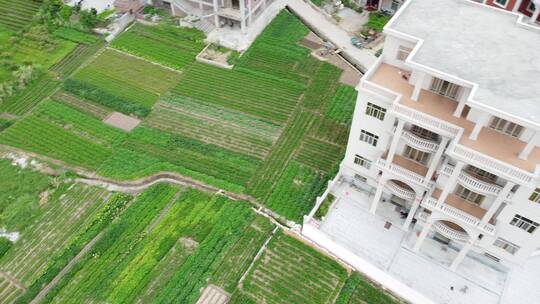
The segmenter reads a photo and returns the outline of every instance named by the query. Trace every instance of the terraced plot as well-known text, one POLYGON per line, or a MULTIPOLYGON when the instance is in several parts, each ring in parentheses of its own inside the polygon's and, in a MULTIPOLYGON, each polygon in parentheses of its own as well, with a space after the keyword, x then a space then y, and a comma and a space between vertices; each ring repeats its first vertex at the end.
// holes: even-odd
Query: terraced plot
POLYGON ((57 89, 59 82, 55 80, 49 75, 45 75, 36 80, 25 89, 13 96, 9 98, 0 104, 0 113, 8 113, 16 115, 22 115, 26 113, 48 96, 53 93, 55 89, 57 89))
POLYGON ((53 66, 52 66, 50 70, 62 76, 62 77, 66 77, 70 75, 93 55, 97 53, 99 49, 104 46, 102 42, 96 42, 91 44, 79 44, 74 50, 53 66))
POLYGON ((180 28, 167 25, 153 26, 147 26, 137 23, 112 42, 112 47, 175 69, 181 69, 194 62, 197 54, 203 49, 205 45, 204 41, 205 37, 203 33, 195 29, 180 28))
POLYGON ((297 104, 303 88, 296 84, 279 81, 259 74, 225 70, 207 65, 199 64, 194 64, 184 75, 179 85, 172 89, 174 93, 207 102, 230 108, 230 109, 258 117, 271 123, 282 124, 288 119, 297 104))
POLYGON ((247 295, 258 303, 303 303, 318 304, 333 303, 338 291, 344 283, 347 277, 346 271, 336 262, 326 257, 299 241, 280 232, 271 241, 261 257, 255 264, 243 285, 242 293, 247 295))
POLYGON ((324 172, 329 172, 334 166, 338 161, 342 152, 343 147, 330 143, 325 142, 312 138, 306 138, 302 145, 296 158, 300 162, 311 167, 324 172))
POLYGON ((213 144, 232 151, 263 158, 269 153, 280 132, 279 126, 265 122, 258 118, 222 107, 208 104, 185 97, 172 94, 167 94, 154 108, 147 122, 152 127, 176 134, 183 134, 199 140, 208 144, 213 144))
POLYGON ((396 299, 380 290, 367 281, 357 273, 353 273, 349 278, 340 293, 338 298, 335 303, 338 304, 362 304, 366 303, 375 304, 391 304, 400 303, 396 299))
POLYGON ((136 113, 140 116, 147 116, 152 105, 158 100, 159 96, 177 83, 180 77, 179 73, 165 69, 152 63, 123 54, 113 50, 106 50, 90 64, 75 74, 74 79, 67 82, 64 87, 69 92, 95 102, 109 107, 126 114, 136 113))
POLYGON ((40 105, 33 114, 22 119, 0 134, 0 143, 9 145, 29 151, 65 161, 70 164, 95 170, 112 152, 111 147, 124 136, 123 132, 105 125, 100 121, 59 103, 50 101, 40 105))
POLYGON ((42 2, 43 1, 37 0, 0 0, 0 25, 11 29, 12 30, 16 31, 21 29, 27 25, 37 13, 42 2))

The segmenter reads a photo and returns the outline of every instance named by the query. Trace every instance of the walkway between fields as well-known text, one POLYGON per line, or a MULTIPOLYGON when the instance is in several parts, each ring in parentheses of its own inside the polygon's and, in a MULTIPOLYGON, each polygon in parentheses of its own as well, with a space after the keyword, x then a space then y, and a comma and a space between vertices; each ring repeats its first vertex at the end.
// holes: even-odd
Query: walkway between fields
POLYGON ((31 304, 36 304, 40 302, 47 294, 51 288, 55 287, 58 283, 64 276, 68 272, 72 269, 75 264, 90 250, 97 241, 101 239, 103 235, 103 231, 96 236, 87 244, 85 246, 64 268, 55 276, 53 280, 46 285, 30 303, 31 304))
POLYGON ((342 50, 342 55, 350 62, 359 68, 364 74, 376 62, 377 58, 371 51, 364 49, 358 49, 351 44, 351 37, 347 31, 340 27, 321 12, 310 3, 308 3, 302 0, 286 0, 287 7, 296 15, 314 32, 322 38, 331 42, 338 48, 342 50))

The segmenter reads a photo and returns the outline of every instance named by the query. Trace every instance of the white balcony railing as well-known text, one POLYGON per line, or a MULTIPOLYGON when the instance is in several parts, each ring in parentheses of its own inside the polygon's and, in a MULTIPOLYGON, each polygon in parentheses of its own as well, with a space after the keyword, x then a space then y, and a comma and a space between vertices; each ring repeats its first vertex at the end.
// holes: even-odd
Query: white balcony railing
POLYGON ((491 183, 483 181, 466 172, 467 171, 461 171, 458 177, 459 183, 469 189, 481 194, 493 195, 497 195, 501 192, 502 187, 496 184, 491 183))
POLYGON ((494 233, 494 225, 488 224, 484 227, 479 227, 480 219, 464 211, 447 204, 443 203, 441 206, 437 206, 437 199, 433 197, 428 198, 423 200, 422 204, 424 207, 434 211, 438 211, 459 223, 464 223, 475 227, 480 228, 490 233, 494 233))
POLYGON ((414 201, 415 197, 415 192, 409 189, 404 188, 400 186, 396 183, 391 181, 388 181, 385 185, 386 188, 396 196, 409 201, 414 201))
POLYGON ((433 224, 433 226, 436 231, 442 235, 450 239, 463 242, 467 241, 469 238, 468 234, 465 232, 458 231, 449 227, 443 223, 439 221, 433 224))
POLYGON ((464 159, 468 162, 478 167, 490 168, 490 172, 500 176, 509 176, 519 181, 523 184, 530 184, 534 179, 534 174, 518 168, 514 166, 498 160, 484 154, 458 144, 453 144, 449 149, 448 153, 459 159, 464 159))
POLYGON ((431 140, 423 138, 409 131, 403 131, 402 138, 406 141, 408 145, 414 148, 423 152, 431 153, 435 153, 438 149, 439 148, 439 144, 431 140))
POLYGON ((460 133, 461 129, 452 124, 442 120, 400 104, 394 103, 391 109, 393 114, 404 118, 428 129, 433 130, 437 130, 437 133, 444 133, 447 135, 455 137, 460 133))
MULTIPOLYGON (((418 184, 424 184, 425 180, 425 177, 393 163, 390 163, 387 170, 391 173, 399 176, 406 180, 408 180, 414 182, 418 184)), ((385 170, 386 166, 386 160, 381 158, 379 159, 378 159, 376 164, 379 169, 381 170, 385 170)))

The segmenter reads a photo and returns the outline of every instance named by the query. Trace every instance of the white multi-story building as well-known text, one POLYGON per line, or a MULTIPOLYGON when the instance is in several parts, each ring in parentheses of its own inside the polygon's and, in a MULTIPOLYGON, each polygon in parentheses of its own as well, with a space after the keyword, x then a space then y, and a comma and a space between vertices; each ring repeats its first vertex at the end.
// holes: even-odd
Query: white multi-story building
POLYGON ((538 252, 540 245, 540 107, 540 29, 521 21, 517 15, 464 0, 409 0, 385 27, 386 39, 383 53, 378 62, 366 73, 358 86, 358 96, 346 154, 339 173, 339 180, 350 180, 370 194, 370 212, 376 213, 381 209, 394 211, 404 219, 398 224, 406 231, 414 228, 418 231, 412 250, 419 251, 427 236, 460 248, 449 268, 455 270, 467 254, 474 252, 483 258, 508 266, 523 263, 538 252))

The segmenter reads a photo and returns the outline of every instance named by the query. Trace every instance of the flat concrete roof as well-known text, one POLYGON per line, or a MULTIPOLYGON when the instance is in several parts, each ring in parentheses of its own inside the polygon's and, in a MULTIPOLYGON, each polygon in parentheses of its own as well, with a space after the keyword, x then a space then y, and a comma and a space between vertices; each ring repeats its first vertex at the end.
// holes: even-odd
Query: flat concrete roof
POLYGON ((472 99, 477 102, 540 125, 540 31, 526 28, 517 24, 518 16, 470 2, 466 0, 409 0, 410 2, 388 28, 425 40, 423 44, 411 60, 412 61, 477 84, 479 88, 472 99))

